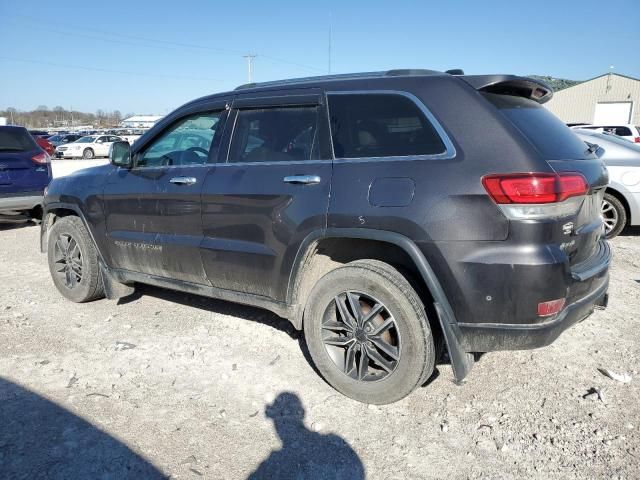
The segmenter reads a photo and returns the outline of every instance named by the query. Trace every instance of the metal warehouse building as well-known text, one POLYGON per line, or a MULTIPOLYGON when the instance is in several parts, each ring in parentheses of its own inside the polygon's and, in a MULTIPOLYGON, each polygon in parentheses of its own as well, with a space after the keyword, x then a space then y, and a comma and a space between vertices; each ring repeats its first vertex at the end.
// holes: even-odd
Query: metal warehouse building
POLYGON ((640 79, 613 73, 608 73, 556 92, 551 100, 545 104, 554 114, 567 123, 587 123, 601 125, 631 124, 640 125, 640 79))

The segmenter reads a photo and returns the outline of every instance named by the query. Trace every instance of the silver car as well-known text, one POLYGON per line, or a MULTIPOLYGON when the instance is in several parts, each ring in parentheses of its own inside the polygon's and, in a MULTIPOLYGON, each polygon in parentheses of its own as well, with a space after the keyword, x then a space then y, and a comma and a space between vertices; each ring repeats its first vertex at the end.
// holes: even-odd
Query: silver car
POLYGON ((609 171, 610 182, 606 190, 602 207, 602 214, 604 219, 607 238, 612 238, 616 236, 627 226, 635 226, 640 225, 640 144, 635 144, 613 134, 603 133, 585 129, 575 129, 575 133, 590 146, 597 145, 597 155, 603 159, 609 171))

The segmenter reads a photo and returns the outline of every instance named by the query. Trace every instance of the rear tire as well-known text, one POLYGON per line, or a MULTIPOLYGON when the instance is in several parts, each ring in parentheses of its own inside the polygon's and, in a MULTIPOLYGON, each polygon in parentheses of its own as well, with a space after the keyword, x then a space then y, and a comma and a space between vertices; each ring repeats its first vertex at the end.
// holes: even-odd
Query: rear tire
POLYGON ((607 239, 611 239, 620 234, 627 224, 627 216, 625 207, 619 199, 609 193, 605 193, 602 208, 602 214, 605 222, 606 236, 607 239))
POLYGON ((94 158, 95 155, 93 150, 90 148, 88 148, 83 151, 83 157, 85 160, 89 160, 94 158))
POLYGON ((324 379, 337 390, 354 400, 371 404, 387 404, 400 400, 424 383, 433 372, 435 361, 435 351, 433 337, 425 310, 419 296, 403 276, 392 266, 378 260, 358 260, 337 268, 324 275, 315 285, 309 296, 304 313, 304 329, 306 342, 313 361, 324 379), (367 314, 372 310, 381 312, 368 320, 367 314))
POLYGON ((88 232, 81 219, 75 216, 67 216, 56 221, 51 228, 48 238, 48 263, 53 282, 60 293, 69 300, 78 303, 86 302, 104 297, 104 290, 103 281, 99 266, 97 250, 88 232))

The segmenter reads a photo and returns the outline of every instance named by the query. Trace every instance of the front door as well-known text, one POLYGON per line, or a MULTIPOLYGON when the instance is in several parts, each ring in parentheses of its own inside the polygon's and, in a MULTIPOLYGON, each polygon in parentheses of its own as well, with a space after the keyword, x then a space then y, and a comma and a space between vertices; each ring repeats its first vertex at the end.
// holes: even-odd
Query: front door
POLYGON ((201 251, 205 270, 210 283, 215 287, 284 300, 290 269, 301 242, 310 232, 325 229, 333 164, 328 153, 326 117, 319 93, 275 98, 247 98, 241 95, 236 99, 229 123, 234 122, 226 163, 220 162, 207 175, 203 191, 203 218, 204 238, 201 251))
POLYGON ((136 147, 133 152, 133 167, 129 169, 117 168, 109 177, 104 194, 110 267, 202 284, 208 284, 202 265, 199 249, 203 236, 201 217, 201 193, 208 170, 216 160, 227 113, 225 108, 226 102, 218 102, 196 112, 191 111, 174 119, 166 128, 153 138, 136 147))

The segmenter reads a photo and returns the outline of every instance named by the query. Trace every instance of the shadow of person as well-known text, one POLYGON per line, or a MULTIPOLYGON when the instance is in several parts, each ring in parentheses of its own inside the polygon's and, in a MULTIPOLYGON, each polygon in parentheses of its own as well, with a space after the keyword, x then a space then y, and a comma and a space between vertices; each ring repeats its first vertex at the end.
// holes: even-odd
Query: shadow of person
POLYGON ((21 479, 161 479, 168 478, 145 459, 122 443, 83 419, 39 395, 0 377, 0 478, 21 479))
POLYGON ((364 468, 358 456, 347 442, 339 436, 332 434, 325 435, 308 430, 303 423, 305 411, 298 396, 290 392, 282 392, 271 405, 267 405, 265 409, 266 416, 272 419, 277 433, 282 443, 281 449, 273 451, 248 478, 252 480, 273 479, 332 479, 357 480, 366 478, 364 468))

